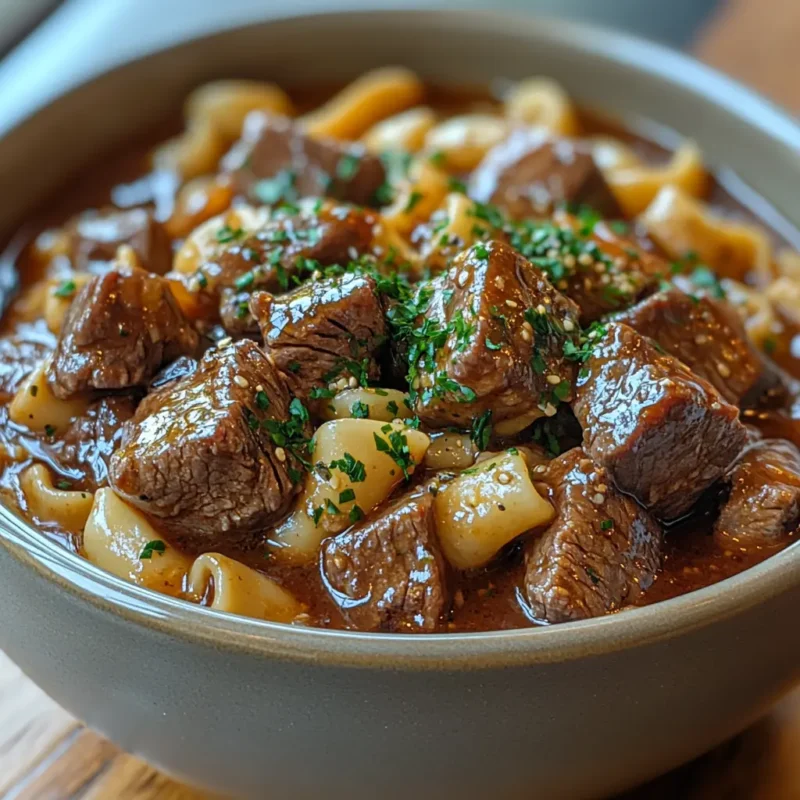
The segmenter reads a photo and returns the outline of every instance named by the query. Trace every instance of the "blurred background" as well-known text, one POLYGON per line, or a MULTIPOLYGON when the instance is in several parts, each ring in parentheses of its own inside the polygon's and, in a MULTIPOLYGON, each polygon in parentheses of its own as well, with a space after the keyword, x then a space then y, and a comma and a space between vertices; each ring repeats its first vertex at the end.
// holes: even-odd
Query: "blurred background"
POLYGON ((259 18, 332 8, 397 7, 421 6, 505 9, 583 19, 635 32, 678 48, 692 50, 709 62, 750 83, 797 112, 800 107, 800 91, 794 86, 798 60, 796 44, 800 30, 800 0, 591 0, 428 0, 422 3, 397 0, 235 0, 0 0, 0 133, 35 106, 69 86, 116 63, 173 42, 219 28, 235 26, 259 18), (762 42, 769 41, 769 50, 753 45, 752 32, 758 27, 762 42), (780 59, 787 61, 785 77, 779 77, 773 66, 780 59), (730 17, 730 26, 721 22, 730 17))

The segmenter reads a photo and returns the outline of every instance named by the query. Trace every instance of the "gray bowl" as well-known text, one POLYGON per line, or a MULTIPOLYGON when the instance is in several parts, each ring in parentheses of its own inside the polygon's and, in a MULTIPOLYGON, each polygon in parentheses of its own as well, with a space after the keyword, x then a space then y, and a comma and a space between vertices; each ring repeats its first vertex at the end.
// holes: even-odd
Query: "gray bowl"
MULTIPOLYGON (((796 545, 736 578, 680 598, 610 617, 546 629, 412 637, 300 629, 212 612, 131 586, 52 544, 7 509, 0 507, 0 646, 60 704, 126 749, 189 782, 236 795, 282 797, 595 797, 632 786, 693 757, 746 727, 800 677, 800 639, 793 634, 800 600, 800 550, 796 545)), ((579 99, 622 115, 649 118, 696 138, 713 164, 729 164, 794 225, 800 225, 796 193, 800 180, 800 130, 789 118, 736 84, 681 56, 635 39, 576 25, 481 13, 408 11, 321 15, 268 22, 190 42, 116 69, 50 104, 0 140, 0 173, 8 190, 0 195, 0 232, 9 230, 68 173, 176 106, 190 86, 220 76, 264 76, 282 83, 347 78, 377 64, 404 63, 437 80, 465 83, 549 73, 579 99)))

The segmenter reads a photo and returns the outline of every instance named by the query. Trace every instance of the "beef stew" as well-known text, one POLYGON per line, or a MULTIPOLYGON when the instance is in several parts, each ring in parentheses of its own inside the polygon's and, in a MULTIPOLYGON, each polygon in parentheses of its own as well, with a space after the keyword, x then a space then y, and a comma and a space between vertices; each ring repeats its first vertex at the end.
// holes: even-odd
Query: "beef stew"
POLYGON ((595 115, 556 103, 542 83, 533 99, 443 89, 402 72, 406 91, 357 101, 348 93, 269 92, 243 117, 236 81, 226 84, 230 104, 188 104, 184 130, 168 142, 122 154, 115 168, 88 175, 90 190, 42 212, 39 233, 12 262, 20 281, 0 327, 0 494, 47 535, 124 579, 213 608, 250 608, 260 618, 323 627, 407 633, 505 629, 586 619, 673 597, 732 576, 794 542, 800 522, 800 425, 797 416, 797 329, 776 284, 798 280, 800 257, 713 179, 690 142, 671 152, 595 115), (220 565, 216 584, 201 567, 203 557, 220 565), (247 601, 229 602, 246 585, 247 601), (199 148, 196 131, 211 131, 199 148))

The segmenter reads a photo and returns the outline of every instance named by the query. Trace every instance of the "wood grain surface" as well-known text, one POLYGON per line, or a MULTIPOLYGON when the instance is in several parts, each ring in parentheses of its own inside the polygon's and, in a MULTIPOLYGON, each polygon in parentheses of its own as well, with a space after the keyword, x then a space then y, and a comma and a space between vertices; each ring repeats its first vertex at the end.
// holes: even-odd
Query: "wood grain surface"
MULTIPOLYGON (((0 653, 0 797, 10 800, 205 800, 208 796, 171 781, 82 726, 24 677, 17 667, 0 653)), ((778 705, 771 714, 739 737, 667 776, 624 796, 624 800, 673 800, 800 800, 800 688, 778 705)), ((747 83, 796 113, 800 110, 800 0, 730 0, 698 37, 696 51, 700 58, 747 83)))

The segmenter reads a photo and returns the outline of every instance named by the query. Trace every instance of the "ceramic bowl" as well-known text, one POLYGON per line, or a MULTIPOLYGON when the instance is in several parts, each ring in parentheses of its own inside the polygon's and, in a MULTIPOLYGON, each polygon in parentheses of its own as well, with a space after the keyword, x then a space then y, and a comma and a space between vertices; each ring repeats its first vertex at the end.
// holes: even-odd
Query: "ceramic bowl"
MULTIPOLYGON (((127 750, 190 783, 239 796, 282 798, 568 798, 597 797, 637 784, 702 752, 746 727, 800 677, 800 637, 794 635, 800 599, 800 550, 796 545, 734 579, 661 604, 585 622, 507 632, 421 636, 381 635, 301 629, 220 614, 131 586, 58 548, 6 509, 0 507, 0 647, 60 704, 127 750)), ((632 38, 577 25, 486 13, 395 11, 304 16, 254 25, 186 43, 123 66, 63 96, 25 121, 0 141, 0 175, 13 192, 0 193, 0 233, 9 231, 70 172, 177 107, 187 90, 205 80, 227 76, 261 76, 284 84, 345 79, 373 66, 401 62, 436 80, 464 84, 547 73, 557 79, 579 100, 626 117, 644 117, 696 138, 713 165, 731 165, 753 189, 752 201, 766 196, 791 224, 800 226, 800 131, 793 121, 743 88, 680 55, 632 38)))

